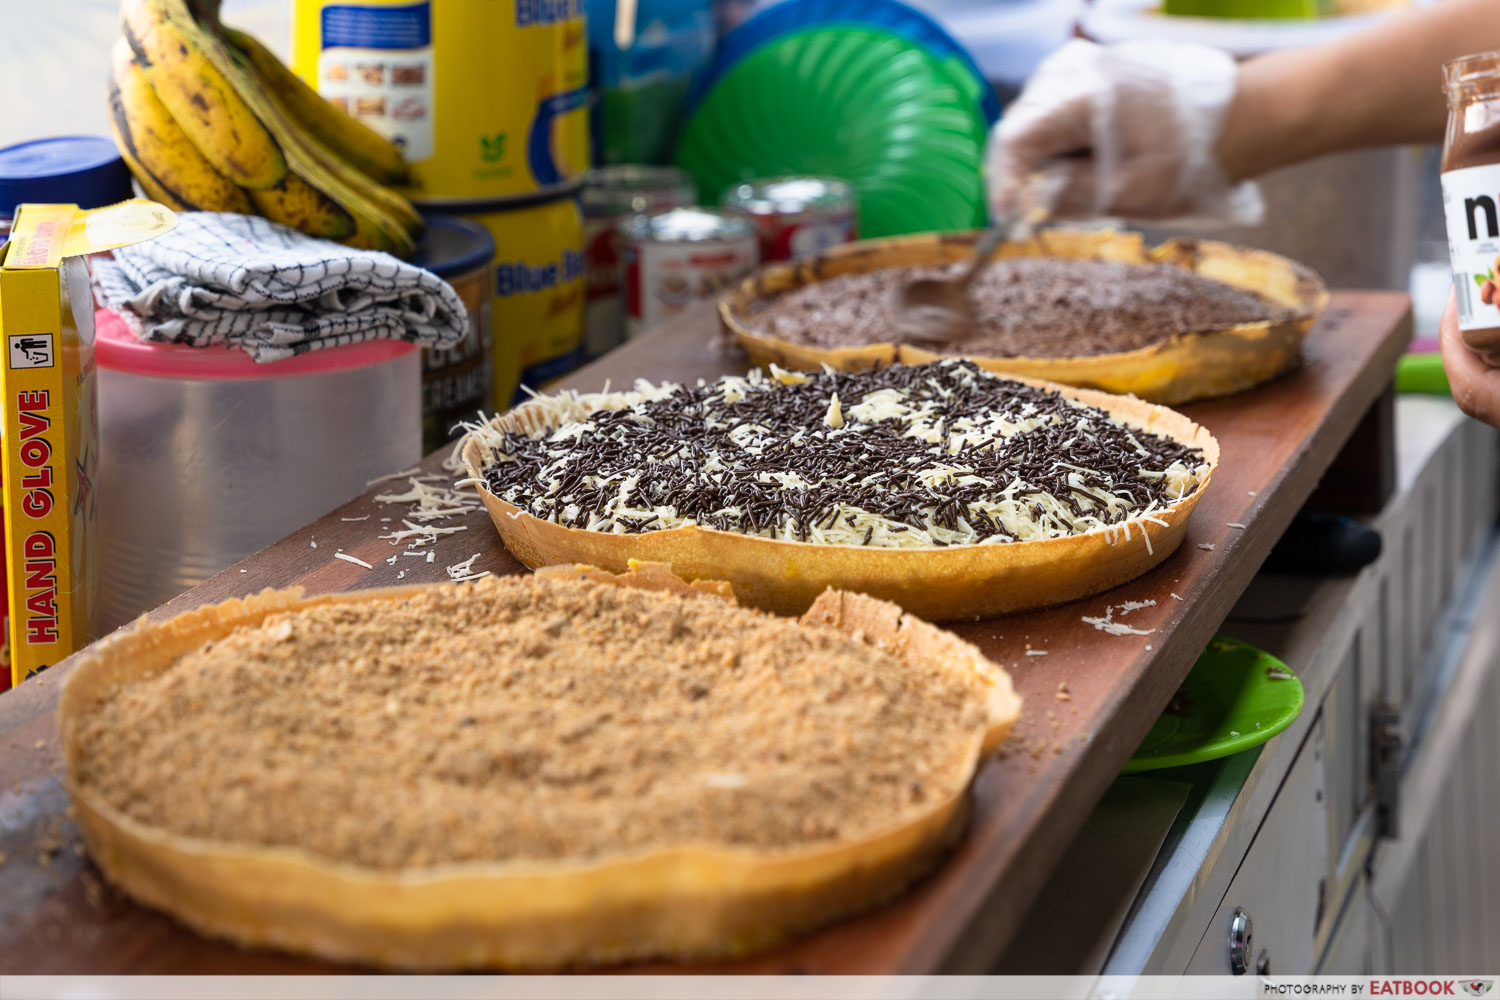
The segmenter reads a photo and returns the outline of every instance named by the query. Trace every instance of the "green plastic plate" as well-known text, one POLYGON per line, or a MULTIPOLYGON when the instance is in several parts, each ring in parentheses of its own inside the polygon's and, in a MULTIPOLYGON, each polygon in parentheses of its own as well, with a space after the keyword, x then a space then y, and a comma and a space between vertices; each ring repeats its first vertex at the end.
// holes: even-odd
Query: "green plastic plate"
POLYGON ((1164 711, 1123 769, 1123 774, 1182 766, 1221 758, 1258 746, 1288 727, 1301 711, 1304 695, 1301 683, 1283 663, 1265 652, 1225 636, 1216 636, 1196 663, 1169 708, 1164 711))
POLYGON ((726 188, 752 178, 792 174, 816 174, 844 178, 854 186, 859 202, 860 237, 978 227, 986 219, 981 167, 988 122, 976 96, 972 75, 962 60, 937 58, 919 43, 881 29, 828 24, 785 35, 749 52, 714 82, 684 125, 676 162, 694 176, 705 203, 716 203, 726 188))

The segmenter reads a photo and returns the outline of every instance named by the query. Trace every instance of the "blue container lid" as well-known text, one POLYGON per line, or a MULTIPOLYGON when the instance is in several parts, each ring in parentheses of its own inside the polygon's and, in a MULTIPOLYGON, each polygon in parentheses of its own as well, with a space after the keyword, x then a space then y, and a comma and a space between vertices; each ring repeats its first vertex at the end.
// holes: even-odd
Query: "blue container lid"
POLYGON ((1002 110, 1000 99, 968 51, 945 28, 926 13, 898 0, 784 0, 760 11, 721 40, 712 61, 698 72, 691 84, 681 117, 686 122, 716 82, 739 62, 758 49, 792 33, 836 24, 890 31, 923 47, 938 60, 956 60, 975 79, 978 104, 991 125, 999 120, 1002 110))
POLYGON ((76 204, 85 209, 113 204, 132 197, 129 171, 112 141, 108 138, 91 136, 70 136, 35 140, 0 149, 0 215, 11 215, 16 205, 26 202, 76 204))
POLYGON ((423 212, 424 232, 412 261, 416 265, 430 271, 445 279, 457 278, 490 264, 495 255, 496 249, 493 237, 487 229, 478 223, 448 214, 423 212))

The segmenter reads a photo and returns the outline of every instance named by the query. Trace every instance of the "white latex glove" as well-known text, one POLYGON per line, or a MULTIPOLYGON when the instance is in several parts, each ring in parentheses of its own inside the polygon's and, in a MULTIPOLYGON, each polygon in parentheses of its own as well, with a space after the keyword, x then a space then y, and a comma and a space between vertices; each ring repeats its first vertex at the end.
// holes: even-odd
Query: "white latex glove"
POLYGON ((997 215, 1015 202, 1028 176, 1064 157, 1060 168, 1069 174, 1053 213, 1059 216, 1084 217, 1111 216, 1172 221, 1178 224, 1218 222, 1254 223, 1263 211, 1258 189, 1252 184, 1231 185, 1213 152, 1236 87, 1237 68, 1231 55, 1193 42, 1140 41, 1107 46, 1074 39, 1046 59, 992 132, 987 157, 987 178, 991 211, 997 215))

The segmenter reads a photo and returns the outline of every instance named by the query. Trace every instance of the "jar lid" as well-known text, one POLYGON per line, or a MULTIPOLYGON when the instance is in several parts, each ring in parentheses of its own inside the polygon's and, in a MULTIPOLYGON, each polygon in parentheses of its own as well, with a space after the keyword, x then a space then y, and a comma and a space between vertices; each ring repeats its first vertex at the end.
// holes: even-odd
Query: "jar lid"
POLYGON ((418 244, 412 263, 446 279, 459 277, 490 264, 494 258, 496 249, 493 237, 485 227, 477 223, 448 214, 423 212, 424 232, 418 244))
POLYGON ((804 176, 784 176, 750 180, 735 186, 725 193, 722 204, 726 207, 759 215, 790 215, 813 209, 842 212, 852 210, 854 206, 854 192, 845 180, 831 177, 808 175, 804 176))
POLYGON ((670 166, 631 164, 618 164, 591 169, 585 176, 583 202, 585 209, 592 215, 611 215, 645 212, 692 205, 696 197, 695 183, 686 171, 670 166))
POLYGON ((24 203, 49 203, 76 204, 85 209, 104 207, 132 197, 129 171, 111 139, 92 136, 68 136, 29 141, 0 149, 0 216, 11 216, 17 205, 24 203))
POLYGON ((378 366, 420 350, 416 345, 401 341, 381 340, 320 349, 279 361, 257 363, 246 351, 225 346, 193 347, 188 345, 139 341, 120 316, 108 309, 98 309, 95 314, 97 363, 101 369, 162 378, 228 381, 249 381, 322 374, 378 366))
POLYGON ((687 243, 723 241, 753 238, 755 231, 749 217, 729 211, 697 207, 673 209, 651 215, 634 215, 617 224, 617 232, 628 240, 639 242, 687 243))

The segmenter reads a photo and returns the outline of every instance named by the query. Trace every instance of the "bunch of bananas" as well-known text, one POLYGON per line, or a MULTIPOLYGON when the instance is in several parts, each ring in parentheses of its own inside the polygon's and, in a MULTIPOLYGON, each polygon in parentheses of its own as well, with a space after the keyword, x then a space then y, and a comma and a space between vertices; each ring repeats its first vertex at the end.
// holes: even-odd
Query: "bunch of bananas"
POLYGON ((216 0, 193 0, 205 16, 196 18, 187 0, 123 0, 122 33, 112 52, 110 100, 112 132, 120 151, 147 197, 179 210, 223 211, 262 215, 315 236, 407 257, 413 253, 422 220, 412 205, 387 185, 405 183, 408 169, 397 147, 319 96, 252 37, 217 23, 216 0))

